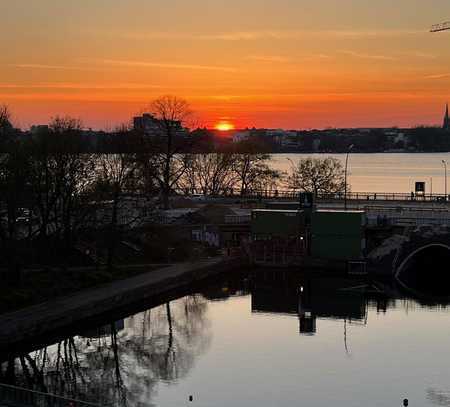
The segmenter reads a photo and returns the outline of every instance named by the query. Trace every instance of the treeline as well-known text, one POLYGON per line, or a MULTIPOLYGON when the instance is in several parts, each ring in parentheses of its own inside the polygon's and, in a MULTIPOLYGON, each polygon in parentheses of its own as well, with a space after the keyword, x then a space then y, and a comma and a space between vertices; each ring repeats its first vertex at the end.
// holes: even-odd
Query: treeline
POLYGON ((170 149, 182 154, 209 153, 277 153, 281 152, 302 153, 346 153, 349 145, 353 145, 353 151, 363 153, 376 153, 388 151, 433 152, 450 152, 450 131, 435 127, 420 127, 409 129, 335 129, 285 132, 270 131, 262 129, 247 129, 241 142, 234 143, 230 134, 218 134, 205 128, 198 128, 190 132, 187 127, 191 113, 186 102, 174 97, 163 97, 153 102, 149 109, 155 119, 149 135, 146 130, 124 125, 110 132, 84 130, 79 121, 68 118, 56 118, 47 126, 38 126, 27 132, 15 129, 11 123, 8 107, 0 106, 0 152, 9 152, 14 150, 17 143, 29 146, 45 143, 52 135, 61 133, 59 127, 72 123, 70 129, 65 129, 64 143, 52 140, 50 148, 72 152, 91 154, 138 153, 144 150, 162 153, 170 149))
POLYGON ((20 277, 20 270, 26 266, 57 265, 67 267, 76 263, 76 253, 81 251, 94 260, 99 255, 94 252, 92 242, 101 246, 105 264, 109 269, 114 266, 118 243, 122 241, 132 226, 144 226, 146 222, 152 223, 151 214, 160 209, 170 209, 173 198, 199 194, 210 196, 245 196, 263 191, 274 190, 284 185, 292 189, 318 193, 340 192, 344 187, 344 173, 340 161, 330 158, 323 159, 309 158, 292 165, 289 177, 270 167, 271 155, 257 152, 235 153, 179 153, 173 145, 162 154, 144 146, 139 153, 87 154, 69 150, 76 121, 68 119, 57 119, 46 137, 31 144, 16 143, 11 151, 0 155, 0 262, 7 268, 9 276, 20 277))
POLYGON ((147 138, 135 133, 133 137, 122 137, 131 133, 126 127, 120 128, 113 135, 123 146, 118 149, 111 148, 109 153, 86 153, 80 145, 84 141, 80 137, 82 126, 78 120, 67 117, 57 117, 35 137, 25 140, 15 137, 7 109, 0 109, 0 136, 8 146, 8 151, 0 154, 0 269, 5 270, 6 279, 19 280, 24 267, 56 266, 66 268, 72 265, 99 264, 99 258, 108 269, 112 269, 116 262, 118 246, 130 229, 153 222, 152 214, 159 209, 170 209, 172 197, 195 194, 227 196, 245 195, 277 188, 284 185, 294 189, 316 193, 341 191, 343 187, 343 170, 339 161, 331 159, 308 159, 292 165, 290 177, 270 167, 271 156, 250 140, 235 144, 236 147, 213 153, 186 151, 184 142, 177 136, 180 126, 189 114, 186 102, 172 97, 164 97, 154 102, 154 114, 158 121, 160 137, 147 138))
POLYGON ((40 136, 26 142, 10 138, 8 152, 0 154, 0 266, 6 267, 8 278, 20 278, 20 270, 25 266, 58 265, 64 267, 72 265, 77 252, 85 251, 87 256, 95 260, 96 255, 88 242, 100 242, 105 255, 106 267, 114 267, 116 249, 128 227, 149 218, 149 214, 157 208, 169 209, 171 196, 198 193, 209 195, 219 195, 238 191, 243 194, 275 186, 281 175, 269 166, 270 155, 251 151, 250 146, 245 147, 248 152, 241 154, 230 152, 207 154, 184 153, 173 136, 171 126, 173 114, 158 145, 142 140, 137 152, 98 154, 83 153, 78 147, 81 125, 77 120, 69 118, 55 118, 40 136))
POLYGON ((421 127, 416 128, 412 129, 408 132, 409 144, 412 148, 418 151, 429 152, 446 152, 450 151, 450 132, 439 128, 421 127))
POLYGON ((434 127, 417 127, 417 128, 388 131, 381 129, 370 129, 363 133, 356 130, 331 130, 303 132, 299 133, 299 146, 282 148, 283 151, 300 152, 346 153, 349 145, 353 145, 353 151, 363 153, 377 153, 395 150, 400 151, 423 152, 445 152, 450 151, 450 132, 440 128, 434 127))

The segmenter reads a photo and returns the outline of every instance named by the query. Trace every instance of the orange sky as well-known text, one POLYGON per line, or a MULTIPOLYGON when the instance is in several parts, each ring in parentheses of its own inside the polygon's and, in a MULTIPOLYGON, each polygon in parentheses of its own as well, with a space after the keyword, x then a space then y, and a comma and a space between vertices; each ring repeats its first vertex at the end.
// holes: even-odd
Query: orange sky
POLYGON ((0 27, 0 103, 7 103, 13 111, 16 126, 26 127, 34 123, 46 123, 51 116, 67 114, 81 118, 87 127, 110 128, 129 119, 158 95, 171 94, 186 98, 197 115, 197 124, 211 127, 227 119, 238 127, 249 126, 283 128, 402 126, 441 123, 445 103, 450 97, 450 32, 432 34, 427 31, 431 24, 450 18, 450 3, 446 0, 379 0, 375 2, 367 0, 195 0, 186 3, 179 0, 79 0, 75 2, 56 2, 52 0, 0 1, 0 13, 4 18, 0 27))

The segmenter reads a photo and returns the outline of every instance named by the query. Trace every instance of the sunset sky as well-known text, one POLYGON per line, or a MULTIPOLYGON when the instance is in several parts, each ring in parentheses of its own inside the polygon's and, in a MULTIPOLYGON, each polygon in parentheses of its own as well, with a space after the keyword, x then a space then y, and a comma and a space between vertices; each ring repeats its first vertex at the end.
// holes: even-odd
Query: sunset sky
POLYGON ((128 0, 87 0, 67 1, 45 0, 0 0, 0 103, 7 103, 13 112, 15 125, 25 128, 34 123, 46 123, 51 116, 67 114, 81 118, 87 127, 110 128, 129 119, 158 95, 171 94, 187 99, 196 113, 198 124, 211 127, 222 121, 229 121, 238 127, 303 128, 393 126, 413 126, 423 124, 440 124, 446 100, 450 100, 450 32, 428 33, 432 24, 450 19, 450 2, 446 0, 128 0))

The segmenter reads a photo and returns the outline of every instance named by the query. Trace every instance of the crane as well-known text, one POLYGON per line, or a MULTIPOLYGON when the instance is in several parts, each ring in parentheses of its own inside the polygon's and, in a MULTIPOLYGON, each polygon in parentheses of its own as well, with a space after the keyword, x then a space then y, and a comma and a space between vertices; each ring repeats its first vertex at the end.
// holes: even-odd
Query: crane
POLYGON ((448 30, 450 30, 450 21, 447 21, 447 22, 436 24, 431 27, 430 32, 435 33, 433 32, 438 32, 448 30))

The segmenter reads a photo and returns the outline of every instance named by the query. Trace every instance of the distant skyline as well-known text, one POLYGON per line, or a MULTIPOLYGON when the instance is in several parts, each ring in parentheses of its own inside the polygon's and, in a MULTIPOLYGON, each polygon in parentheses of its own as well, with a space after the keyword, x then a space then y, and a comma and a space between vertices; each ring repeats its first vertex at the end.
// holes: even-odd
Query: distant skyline
POLYGON ((176 95, 188 100, 196 114, 198 125, 209 127, 228 121, 237 128, 251 127, 280 128, 373 127, 441 125, 446 102, 450 100, 450 32, 428 33, 432 24, 450 20, 450 3, 446 0, 380 0, 376 2, 365 0, 220 0, 127 0, 79 0, 75 2, 56 2, 52 0, 0 1, 0 13, 3 17, 0 29, 0 102, 10 105, 15 124, 23 128, 38 123, 46 123, 53 116, 66 114, 81 118, 87 127, 108 129, 129 120, 153 99, 164 94, 176 95))

